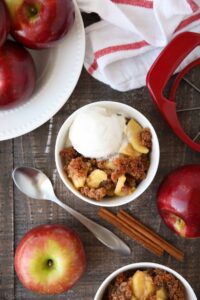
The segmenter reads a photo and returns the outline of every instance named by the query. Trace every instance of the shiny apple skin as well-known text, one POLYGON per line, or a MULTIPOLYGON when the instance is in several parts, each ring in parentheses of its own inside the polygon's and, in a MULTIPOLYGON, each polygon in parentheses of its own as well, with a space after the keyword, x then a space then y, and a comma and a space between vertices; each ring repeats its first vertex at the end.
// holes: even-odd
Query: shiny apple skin
POLYGON ((0 0, 0 48, 4 43, 10 30, 10 19, 8 11, 6 6, 3 0, 0 0))
POLYGON ((184 237, 189 238, 193 238, 200 237, 200 165, 187 165, 179 168, 170 173, 163 181, 160 186, 158 191, 157 198, 157 203, 158 211, 168 227, 172 229, 175 232, 180 235, 174 227, 174 221, 171 215, 175 215, 181 218, 185 223, 185 228, 184 237))
POLYGON ((36 71, 34 62, 31 56, 27 50, 17 43, 12 41, 7 41, 0 49, 0 106, 4 106, 12 103, 27 100, 32 94, 34 90, 36 81, 36 71))
POLYGON ((40 294, 57 294, 65 292, 73 286, 80 278, 85 271, 86 261, 85 253, 82 242, 77 234, 69 228, 65 226, 56 224, 50 225, 43 225, 36 227, 27 233, 25 235, 21 240, 16 250, 14 262, 15 266, 15 270, 21 282, 27 289, 40 294), (47 265, 48 260, 52 260, 53 264, 50 268, 47 265))
POLYGON ((72 0, 21 0, 19 1, 13 0, 11 4, 9 0, 4 0, 7 2, 11 16, 11 33, 15 39, 21 43, 26 47, 35 49, 39 49, 48 48, 54 46, 57 41, 64 37, 72 26, 74 22, 75 16, 75 11, 74 4, 72 0), (32 10, 32 16, 30 11, 32 10))

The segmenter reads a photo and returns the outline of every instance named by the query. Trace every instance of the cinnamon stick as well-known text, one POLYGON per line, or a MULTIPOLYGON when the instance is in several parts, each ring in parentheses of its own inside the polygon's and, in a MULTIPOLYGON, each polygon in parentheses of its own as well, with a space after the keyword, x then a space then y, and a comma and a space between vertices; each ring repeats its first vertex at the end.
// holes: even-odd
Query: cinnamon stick
POLYGON ((175 258, 180 261, 183 261, 184 257, 184 253, 169 243, 161 237, 156 233, 147 227, 132 216, 130 216, 127 212, 122 209, 120 209, 120 211, 117 215, 120 220, 126 224, 129 228, 133 228, 138 231, 141 235, 145 236, 148 240, 150 240, 159 246, 169 254, 175 258))
POLYGON ((126 234, 130 237, 135 240, 147 249, 149 250, 158 256, 162 256, 163 252, 163 250, 161 247, 150 240, 147 239, 137 231, 136 230, 125 223, 116 216, 106 209, 105 208, 101 208, 98 213, 98 215, 107 221, 111 224, 115 226, 120 230, 126 234))

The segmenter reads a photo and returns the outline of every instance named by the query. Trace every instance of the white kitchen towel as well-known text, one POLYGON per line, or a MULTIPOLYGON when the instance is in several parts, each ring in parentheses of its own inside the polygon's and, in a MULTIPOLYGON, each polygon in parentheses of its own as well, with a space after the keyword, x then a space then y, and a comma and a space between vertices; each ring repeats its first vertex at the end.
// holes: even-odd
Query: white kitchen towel
MULTIPOLYGON (((84 65, 88 72, 97 79, 109 85, 114 89, 121 91, 126 91, 144 86, 146 82, 146 75, 152 64, 161 51, 176 34, 185 31, 189 31, 200 32, 200 0, 77 0, 81 10, 88 13, 95 12, 100 16, 101 20, 91 25, 86 28, 86 53, 84 65)), ((180 68, 200 56, 199 48, 197 47, 184 61, 180 68)))

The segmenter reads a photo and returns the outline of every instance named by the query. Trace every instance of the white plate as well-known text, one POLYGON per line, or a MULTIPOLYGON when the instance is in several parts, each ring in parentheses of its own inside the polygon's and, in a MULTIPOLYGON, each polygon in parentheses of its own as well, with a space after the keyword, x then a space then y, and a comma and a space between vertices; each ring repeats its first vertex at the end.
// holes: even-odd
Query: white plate
POLYGON ((76 14, 75 23, 70 31, 64 39, 58 43, 56 47, 51 49, 39 51, 29 51, 31 52, 36 63, 38 77, 35 91, 31 98, 26 102, 13 108, 5 109, 0 109, 0 141, 15 138, 31 131, 48 121, 66 102, 75 88, 81 72, 83 64, 85 51, 85 33, 81 15, 76 3, 75 2, 76 14))

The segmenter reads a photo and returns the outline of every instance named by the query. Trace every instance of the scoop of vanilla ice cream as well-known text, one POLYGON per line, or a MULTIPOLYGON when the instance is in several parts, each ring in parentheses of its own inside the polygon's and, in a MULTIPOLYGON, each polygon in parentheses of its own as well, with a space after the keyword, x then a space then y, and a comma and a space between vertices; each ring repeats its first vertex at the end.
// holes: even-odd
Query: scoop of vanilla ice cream
POLYGON ((73 147, 81 154, 86 157, 93 158, 105 158, 112 155, 116 154, 119 150, 123 139, 123 134, 125 126, 125 119, 123 116, 119 115, 109 112, 106 108, 100 107, 91 107, 77 114, 69 130, 69 139, 73 147))

